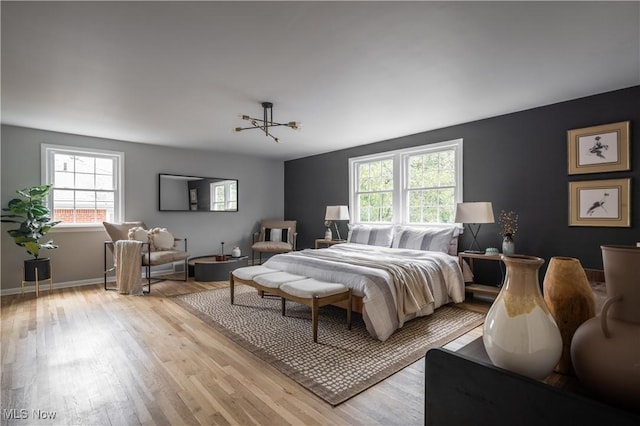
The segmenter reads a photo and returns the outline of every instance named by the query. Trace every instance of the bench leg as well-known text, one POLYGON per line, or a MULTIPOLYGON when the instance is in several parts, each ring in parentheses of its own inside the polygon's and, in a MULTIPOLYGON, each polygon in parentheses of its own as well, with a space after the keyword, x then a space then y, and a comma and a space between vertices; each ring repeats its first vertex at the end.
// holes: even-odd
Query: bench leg
POLYGON ((230 274, 230 280, 229 278, 230 286, 230 302, 232 306, 234 303, 234 278, 232 274, 230 274))
POLYGON ((318 312, 319 308, 318 303, 318 298, 317 296, 312 298, 312 319, 313 335, 313 339, 314 343, 317 343, 318 327, 318 312))
POLYGON ((347 303, 348 303, 347 314, 347 320, 348 330, 351 330, 352 320, 352 291, 353 290, 349 289, 347 303))
POLYGON ((285 316, 286 304, 286 299, 283 297, 281 297, 281 315, 284 316, 285 316))

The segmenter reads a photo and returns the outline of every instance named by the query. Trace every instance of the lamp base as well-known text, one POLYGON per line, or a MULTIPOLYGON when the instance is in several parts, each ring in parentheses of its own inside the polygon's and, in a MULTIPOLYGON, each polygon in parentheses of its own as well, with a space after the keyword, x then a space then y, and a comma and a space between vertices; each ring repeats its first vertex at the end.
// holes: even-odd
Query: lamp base
POLYGON ((464 253, 473 254, 485 254, 485 252, 480 250, 464 250, 464 253))

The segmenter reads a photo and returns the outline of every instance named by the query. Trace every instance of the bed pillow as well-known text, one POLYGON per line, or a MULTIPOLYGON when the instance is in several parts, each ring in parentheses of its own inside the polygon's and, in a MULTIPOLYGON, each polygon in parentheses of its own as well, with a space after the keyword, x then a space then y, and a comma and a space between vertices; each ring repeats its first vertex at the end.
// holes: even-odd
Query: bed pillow
POLYGON ((459 236, 461 232, 461 228, 457 227, 459 226, 454 226, 454 228, 451 240, 449 245, 448 254, 453 256, 457 256, 458 254, 458 250, 459 236))
POLYGON ((389 225, 373 225, 353 224, 349 224, 349 231, 347 241, 353 243, 378 246, 387 247, 391 247, 391 244, 393 236, 393 226, 389 225))
POLYGON ((281 242, 288 243, 290 239, 289 238, 290 228, 263 228, 264 241, 267 242, 267 241, 276 242, 281 242))
MULTIPOLYGON (((392 244, 392 248, 401 248, 419 250, 438 251, 450 254, 453 236, 456 231, 457 227, 453 226, 442 227, 438 226, 428 226, 426 227, 398 227, 395 232, 392 244)), ((456 242, 456 251, 457 249, 457 240, 456 242)))

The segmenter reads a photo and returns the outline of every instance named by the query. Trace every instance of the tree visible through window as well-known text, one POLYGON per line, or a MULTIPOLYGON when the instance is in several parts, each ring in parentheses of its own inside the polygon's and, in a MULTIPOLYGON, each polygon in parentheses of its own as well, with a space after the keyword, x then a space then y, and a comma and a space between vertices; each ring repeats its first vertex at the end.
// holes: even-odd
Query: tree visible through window
POLYGON ((50 207, 53 212, 53 220, 60 220, 63 224, 96 224, 106 221, 121 221, 122 204, 121 199, 121 190, 122 180, 120 176, 120 170, 122 159, 124 154, 120 153, 49 145, 43 145, 43 157, 46 183, 53 185, 49 201, 50 207))
POLYGON ((448 149, 431 153, 407 156, 408 164, 408 185, 407 192, 409 209, 408 222, 412 224, 429 223, 453 223, 456 204, 455 192, 456 186, 456 173, 455 150, 448 149))
POLYGON ((357 198, 359 217, 359 222, 391 222, 392 218, 393 200, 393 159, 382 160, 360 163, 356 165, 357 171, 357 198))
POLYGON ((361 223, 426 224, 435 223, 453 223, 456 204, 462 200, 462 139, 408 149, 350 159, 351 187, 350 203, 354 222, 361 223))

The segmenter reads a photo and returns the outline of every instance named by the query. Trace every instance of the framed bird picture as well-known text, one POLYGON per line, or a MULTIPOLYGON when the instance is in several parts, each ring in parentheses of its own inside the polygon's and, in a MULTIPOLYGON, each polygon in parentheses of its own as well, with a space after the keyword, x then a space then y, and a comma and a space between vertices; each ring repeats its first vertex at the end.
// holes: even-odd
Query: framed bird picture
POLYGON ((568 175, 590 173, 597 173, 630 170, 629 139, 630 121, 625 121, 610 124, 570 130, 567 132, 568 154, 568 175))
POLYGON ((631 181, 629 177, 622 179, 612 179, 592 181, 583 181, 569 182, 569 226, 616 227, 630 227, 630 189, 631 181))

